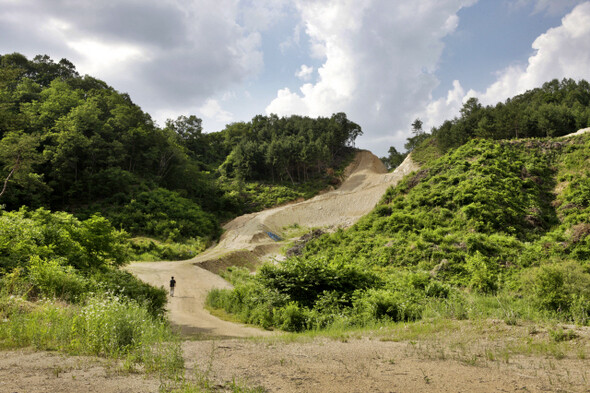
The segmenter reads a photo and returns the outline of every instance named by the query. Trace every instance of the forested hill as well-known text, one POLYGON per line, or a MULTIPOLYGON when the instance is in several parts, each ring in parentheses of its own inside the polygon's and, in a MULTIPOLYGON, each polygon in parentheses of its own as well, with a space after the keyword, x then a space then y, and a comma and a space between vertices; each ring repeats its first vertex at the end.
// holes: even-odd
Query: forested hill
POLYGON ((194 116, 181 116, 160 127, 126 94, 120 93, 102 81, 87 75, 80 76, 72 63, 64 59, 56 63, 47 56, 38 56, 31 60, 17 53, 0 56, 0 201, 9 211, 24 206, 69 211, 84 219, 97 211, 107 216, 116 227, 122 227, 133 234, 175 240, 197 237, 216 237, 220 232, 219 221, 300 197, 307 197, 337 180, 333 170, 342 165, 350 154, 356 137, 362 133, 361 128, 341 113, 325 118, 257 116, 249 122, 234 123, 216 133, 203 133, 200 119, 194 116))
POLYGON ((428 131, 422 129, 423 122, 417 118, 412 125, 413 134, 405 143, 406 153, 400 153, 392 146, 389 151, 389 156, 381 158, 387 166, 392 167, 398 166, 408 152, 413 152, 414 161, 425 162, 473 139, 489 139, 493 140, 552 137, 565 135, 586 127, 590 127, 590 83, 584 80, 564 79, 560 81, 556 79, 497 104, 484 106, 474 97, 469 99, 464 103, 459 116, 444 122, 428 131))

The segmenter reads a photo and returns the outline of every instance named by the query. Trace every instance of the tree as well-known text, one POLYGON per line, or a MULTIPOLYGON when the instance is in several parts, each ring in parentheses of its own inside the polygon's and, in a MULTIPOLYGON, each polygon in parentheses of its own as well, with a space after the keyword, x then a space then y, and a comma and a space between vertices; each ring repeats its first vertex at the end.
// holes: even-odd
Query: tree
POLYGON ((423 124, 423 122, 418 118, 416 118, 414 122, 412 124, 412 131, 414 135, 416 135, 423 134, 424 132, 422 128, 423 124))
POLYGON ((391 170, 395 168, 401 164, 406 157, 408 153, 402 153, 398 152, 396 148, 393 146, 391 146, 388 151, 389 155, 385 157, 380 158, 383 163, 384 163, 388 170, 391 170))
POLYGON ((191 114, 189 117, 182 115, 175 120, 168 119, 166 122, 166 127, 170 128, 176 132, 182 140, 186 141, 197 140, 202 134, 202 120, 191 114))
POLYGON ((423 141, 428 138, 429 134, 425 133, 422 129, 423 122, 418 118, 412 123, 412 132, 414 136, 407 138, 407 142, 404 146, 407 152, 411 152, 423 141))
POLYGON ((0 160, 4 165, 4 169, 7 173, 0 192, 0 198, 4 195, 7 189, 8 184, 12 179, 18 182, 22 181, 30 174, 32 165, 40 160, 40 156, 36 149, 39 145, 38 137, 20 132, 8 132, 0 142, 0 160))

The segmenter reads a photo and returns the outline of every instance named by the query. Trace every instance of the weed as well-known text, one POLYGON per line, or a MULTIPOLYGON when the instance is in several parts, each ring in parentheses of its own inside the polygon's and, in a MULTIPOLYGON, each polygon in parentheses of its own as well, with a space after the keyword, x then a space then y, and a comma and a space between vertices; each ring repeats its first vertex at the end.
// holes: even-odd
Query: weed
POLYGON ((578 337, 578 335, 572 330, 565 330, 562 328, 559 328, 555 329, 549 330, 549 335, 553 341, 557 342, 570 341, 578 337))
POLYGON ((62 373, 64 370, 59 366, 57 366, 52 369, 53 375, 57 378, 59 377, 60 373, 62 373))

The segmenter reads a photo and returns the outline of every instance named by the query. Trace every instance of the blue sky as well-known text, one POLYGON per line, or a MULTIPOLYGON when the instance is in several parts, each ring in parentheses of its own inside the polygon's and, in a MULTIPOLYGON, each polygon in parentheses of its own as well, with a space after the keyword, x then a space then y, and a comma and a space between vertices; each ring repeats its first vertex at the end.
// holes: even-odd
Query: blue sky
POLYGON ((0 0, 0 53, 47 54, 56 60, 67 58, 76 64, 79 72, 101 78, 120 91, 126 92, 161 125, 168 118, 192 114, 201 117, 206 131, 218 131, 230 122, 247 121, 257 114, 328 116, 336 112, 346 112, 349 118, 362 126, 364 133, 356 145, 384 156, 391 145, 401 150, 415 118, 420 117, 427 129, 457 115, 462 104, 468 97, 478 97, 483 104, 494 104, 555 78, 590 79, 590 1, 572 0, 139 0, 0 0))

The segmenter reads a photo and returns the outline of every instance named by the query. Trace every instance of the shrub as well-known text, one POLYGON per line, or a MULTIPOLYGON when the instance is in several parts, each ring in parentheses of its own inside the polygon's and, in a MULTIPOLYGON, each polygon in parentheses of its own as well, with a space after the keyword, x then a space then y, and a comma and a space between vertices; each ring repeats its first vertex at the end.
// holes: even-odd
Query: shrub
POLYGON ((199 238, 187 239, 181 243, 169 242, 160 242, 156 240, 147 238, 135 238, 130 240, 131 252, 131 259, 135 261, 158 261, 165 260, 169 261, 178 260, 184 260, 192 258, 204 251, 208 244, 207 239, 199 238))
POLYGON ((310 258, 304 259, 295 257, 289 259, 278 265, 265 265, 260 269, 257 279, 263 286, 275 290, 286 295, 292 300, 310 308, 324 291, 334 291, 341 295, 352 295, 355 290, 368 288, 380 282, 376 274, 360 266, 346 263, 337 260, 333 260, 329 262, 322 258, 310 258))
POLYGON ((484 256, 478 251, 473 255, 468 257, 466 263, 467 269, 471 277, 469 283, 469 287, 481 293, 488 293, 495 292, 498 286, 498 268, 494 261, 484 256))
POLYGON ((276 310, 275 311, 273 316, 274 324, 281 329, 287 331, 294 332, 298 332, 304 330, 306 321, 305 314, 298 304, 294 302, 290 302, 290 303, 276 310))
POLYGON ((113 218, 114 222, 121 225, 134 234, 155 236, 160 239, 175 241, 196 237, 217 237, 222 232, 214 216, 203 211, 199 205, 186 198, 181 197, 178 193, 161 188, 150 191, 142 192, 126 206, 121 214, 113 218))
POLYGON ((139 304, 146 307, 152 316, 163 316, 167 300, 167 291, 162 288, 157 288, 140 280, 127 271, 111 269, 108 270, 95 272, 90 278, 91 287, 95 292, 100 293, 106 292, 111 293, 131 299, 135 301, 139 304))
POLYGON ((35 290, 42 296, 48 298, 59 298, 71 302, 76 302, 81 299, 87 291, 88 285, 88 280, 77 273, 72 266, 62 265, 56 259, 44 260, 37 256, 32 256, 29 268, 29 278, 35 290))
POLYGON ((366 291, 358 294, 353 303, 354 312, 356 316, 363 325, 372 321, 386 320, 397 321, 410 321, 420 319, 422 314, 423 306, 416 296, 407 292, 401 292, 382 289, 370 289, 366 291))
POLYGON ((17 266, 24 267, 28 265, 31 256, 36 255, 44 259, 62 258, 70 265, 80 270, 94 269, 110 266, 120 266, 128 261, 128 256, 126 242, 127 236, 124 232, 115 230, 108 221, 99 215, 95 215, 84 221, 80 221, 70 214, 62 212, 53 213, 42 208, 32 211, 23 208, 14 212, 1 212, 0 219, 0 267, 9 272, 17 266))
POLYGON ((586 320, 590 314, 590 307, 587 302, 590 297, 590 274, 576 262, 571 261, 559 264, 557 263, 544 265, 529 272, 524 276, 524 285, 530 288, 532 297, 536 304, 543 309, 560 313, 570 317, 582 321, 586 320))

